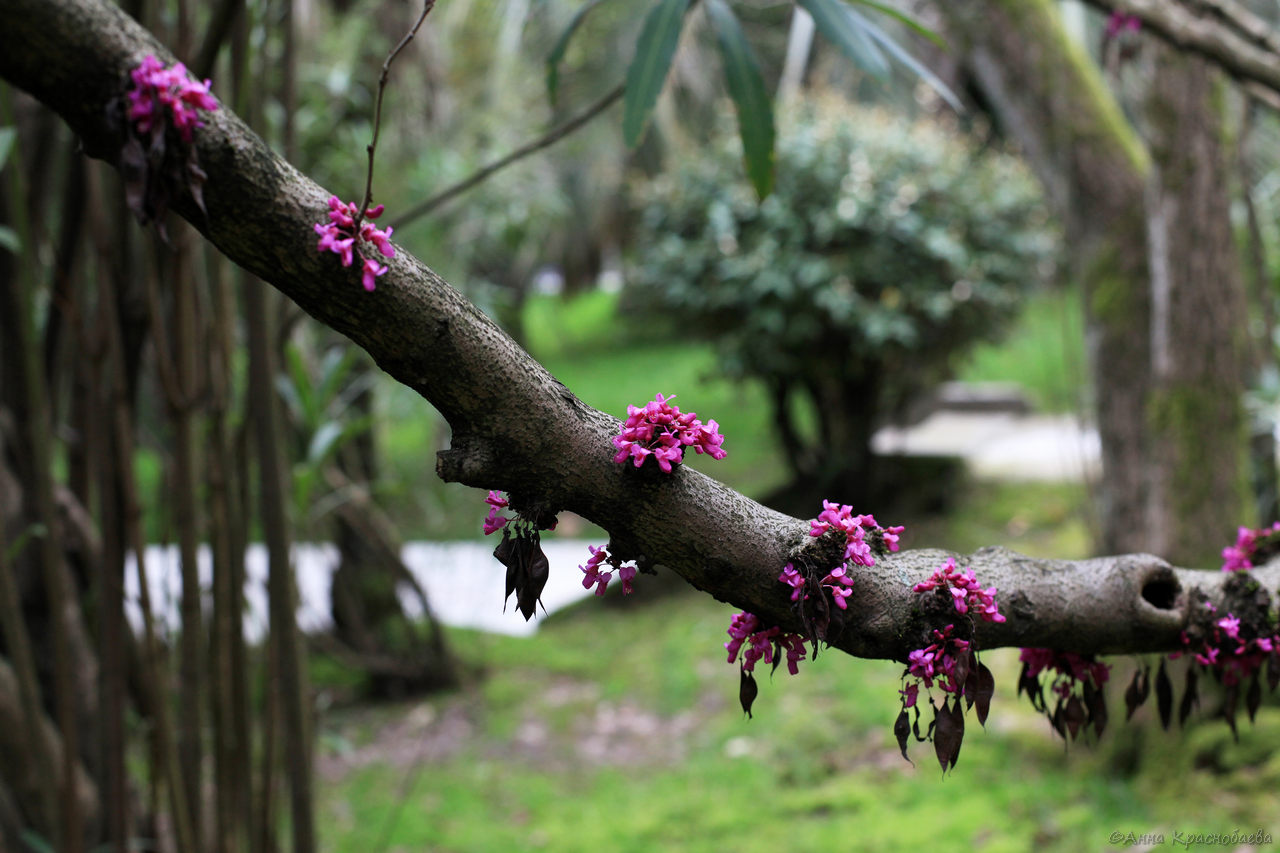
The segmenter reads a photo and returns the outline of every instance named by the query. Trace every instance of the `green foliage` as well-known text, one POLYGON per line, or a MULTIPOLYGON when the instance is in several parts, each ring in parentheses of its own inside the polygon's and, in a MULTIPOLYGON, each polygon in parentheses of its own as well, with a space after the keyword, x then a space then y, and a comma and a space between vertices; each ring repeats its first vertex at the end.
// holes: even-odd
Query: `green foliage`
POLYGON ((729 93, 737 108, 739 128, 748 178, 761 198, 768 196, 772 189, 774 177, 774 149, 775 133, 772 104, 755 57, 734 14, 723 0, 707 0, 707 13, 715 28, 729 93))
POLYGON ((624 101, 623 134, 627 144, 633 146, 639 143, 666 79, 678 44, 683 22, 690 0, 660 0, 652 8, 646 18, 636 45, 636 52, 627 71, 624 101))
POLYGON ((944 377, 955 354, 996 334, 1015 315, 1024 295, 1044 277, 1054 243, 1035 183, 1017 160, 993 152, 978 152, 941 126, 907 122, 873 110, 851 114, 846 104, 816 97, 788 119, 778 152, 778 180, 774 195, 759 204, 735 176, 736 141, 728 138, 705 156, 684 158, 678 170, 651 183, 641 194, 641 216, 628 303, 673 322, 679 330, 716 341, 726 374, 761 378, 771 385, 802 387, 822 376, 844 389, 882 387, 876 399, 813 400, 821 420, 832 416, 832 405, 884 411, 944 377))

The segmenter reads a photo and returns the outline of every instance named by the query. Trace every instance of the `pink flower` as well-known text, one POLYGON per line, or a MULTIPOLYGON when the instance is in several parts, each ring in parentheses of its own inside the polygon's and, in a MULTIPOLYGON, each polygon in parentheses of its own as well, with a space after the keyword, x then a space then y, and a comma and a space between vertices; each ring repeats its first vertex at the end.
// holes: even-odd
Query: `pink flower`
POLYGON ((198 82, 189 78, 186 67, 180 62, 168 69, 153 55, 148 55, 129 73, 134 85, 128 93, 129 104, 128 115, 139 134, 148 135, 158 128, 166 111, 173 126, 185 142, 191 143, 195 129, 203 125, 198 111, 212 112, 218 109, 218 103, 210 92, 210 80, 198 82))
MULTIPOLYGON (((356 253, 361 257, 361 279, 363 288, 370 292, 376 289, 376 279, 388 272, 388 267, 378 263, 375 258, 367 257, 362 244, 372 244, 377 251, 387 258, 395 257, 395 251, 389 240, 393 229, 381 230, 368 221, 361 222, 358 241, 355 232, 355 219, 359 212, 358 206, 350 202, 344 202, 336 196, 331 196, 328 201, 330 222, 314 224, 313 229, 321 236, 316 249, 321 252, 330 251, 339 254, 343 267, 352 266, 356 253)), ((368 208, 365 214, 366 220, 377 218, 384 210, 383 204, 368 208)))
POLYGON ((365 259, 363 264, 362 277, 362 282, 363 286, 366 291, 373 291, 376 287, 376 278, 386 273, 389 269, 384 265, 379 265, 375 259, 365 259))
POLYGON ((898 691, 904 697, 904 708, 914 707, 917 701, 918 697, 919 684, 914 682, 905 686, 905 689, 898 691))
POLYGON ((794 602, 800 600, 804 594, 805 580, 804 576, 794 568, 792 563, 788 563, 779 577, 779 581, 787 584, 792 587, 792 591, 790 600, 794 602))
POLYGON ((678 407, 669 404, 674 395, 666 397, 660 393, 643 407, 627 406, 628 415, 613 442, 617 452, 614 458, 615 463, 624 464, 629 458, 635 467, 641 467, 648 456, 653 456, 662 470, 667 473, 683 461, 683 449, 690 446, 698 453, 706 453, 719 461, 727 454, 721 447, 724 437, 718 433, 718 426, 714 420, 704 424, 696 418, 694 413, 681 413, 678 407))
POLYGON ((775 645, 786 651, 788 670, 793 675, 798 673, 798 664, 806 655, 805 640, 800 634, 784 632, 777 626, 762 630, 758 617, 753 614, 742 612, 733 615, 728 632, 731 638, 724 646, 728 653, 727 663, 733 663, 741 658, 741 667, 744 672, 753 672, 756 662, 773 663, 775 645))
POLYGON ((508 506, 508 501, 499 492, 490 490, 484 500, 490 507, 488 515, 484 522, 484 535, 489 535, 503 528, 511 520, 499 514, 498 510, 508 506))

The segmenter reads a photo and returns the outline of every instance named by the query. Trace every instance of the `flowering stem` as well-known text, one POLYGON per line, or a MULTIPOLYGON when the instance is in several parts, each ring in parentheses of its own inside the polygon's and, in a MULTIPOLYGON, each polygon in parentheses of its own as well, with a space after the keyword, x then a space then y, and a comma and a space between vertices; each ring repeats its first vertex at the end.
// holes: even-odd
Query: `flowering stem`
POLYGON ((367 179, 363 200, 355 220, 355 229, 357 233, 367 210, 372 201, 372 186, 375 155, 379 134, 383 98, 388 79, 391 65, 400 52, 414 39, 425 19, 434 7, 436 0, 424 0, 423 9, 417 20, 406 34, 389 54, 383 64, 378 85, 371 142, 367 145, 368 161, 367 179))

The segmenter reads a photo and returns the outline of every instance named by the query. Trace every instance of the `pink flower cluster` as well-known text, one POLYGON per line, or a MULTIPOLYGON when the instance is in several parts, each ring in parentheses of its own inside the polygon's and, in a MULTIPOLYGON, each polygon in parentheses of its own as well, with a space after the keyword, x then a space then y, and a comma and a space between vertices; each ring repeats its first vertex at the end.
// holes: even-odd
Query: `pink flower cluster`
POLYGON ((908 674, 918 680, 901 691, 905 707, 913 707, 917 699, 919 683, 923 682, 926 689, 931 689, 935 679, 943 691, 958 694, 963 691, 963 680, 957 677, 956 668, 960 661, 967 660, 970 653, 970 642, 953 636, 954 624, 950 624, 940 631, 935 628, 932 633, 934 642, 924 648, 913 651, 908 655, 908 674))
POLYGON ((1076 685, 1090 680, 1094 687, 1101 688, 1109 679, 1110 665, 1073 652, 1061 652, 1046 648, 1022 648, 1019 660, 1025 664, 1025 677, 1034 679, 1042 672, 1055 673, 1051 690, 1065 699, 1072 694, 1076 685))
POLYGON ((666 397, 659 393, 654 400, 641 407, 627 405, 628 416, 613 442, 618 451, 613 460, 620 465, 630 458, 635 467, 640 467, 649 456, 653 456, 662 470, 670 474, 673 465, 682 463, 684 447, 692 447, 698 453, 706 453, 718 461, 727 455, 721 446, 725 438, 718 433, 718 423, 713 419, 704 424, 691 412, 682 414, 677 406, 669 404, 674 395, 666 397))
POLYGON ((484 522, 483 529, 486 536, 498 531, 504 527, 511 519, 499 514, 499 510, 508 507, 509 501, 501 496, 500 492, 491 490, 484 501, 490 506, 488 515, 484 522))
POLYGON ((1117 10, 1108 17, 1104 39, 1109 40, 1126 31, 1137 34, 1141 27, 1141 19, 1134 15, 1130 15, 1117 10))
POLYGON ((1254 567, 1253 559, 1258 549, 1260 540, 1280 534, 1280 521, 1276 521, 1270 528, 1251 529, 1243 526, 1238 528, 1237 540, 1234 545, 1225 547, 1222 552, 1223 564, 1222 571, 1229 571, 1247 570, 1254 567))
MULTIPOLYGON (((1185 651, 1171 654, 1169 659, 1175 659, 1185 654, 1191 654, 1199 666, 1218 670, 1223 685, 1229 686, 1245 681, 1255 674, 1274 652, 1280 650, 1280 634, 1250 638, 1242 637, 1240 632, 1241 624, 1240 619, 1229 613, 1213 622, 1211 634, 1198 643, 1193 643, 1187 632, 1183 632, 1181 638, 1185 651)), ((1211 610, 1215 609, 1211 603, 1205 601, 1204 606, 1211 610)))
POLYGON ((960 573, 957 569, 953 556, 936 570, 929 580, 916 584, 913 588, 914 593, 922 593, 941 587, 946 588, 951 594, 956 611, 964 615, 972 610, 985 621, 1000 623, 1006 621, 1006 617, 998 611, 998 606, 995 600, 996 588, 982 589, 972 569, 960 573))
POLYGON ((162 124, 166 110, 174 127, 184 141, 190 143, 195 129, 203 125, 197 110, 215 111, 219 104, 210 92, 210 81, 197 82, 189 77, 186 67, 180 62, 168 69, 153 55, 148 55, 130 73, 134 86, 128 93, 129 104, 128 115, 139 134, 147 135, 162 124))
POLYGON ((609 555, 605 547, 588 546, 590 555, 585 566, 578 566, 584 574, 582 585, 586 589, 596 586, 595 595, 603 596, 611 579, 615 568, 623 585, 623 594, 630 594, 633 590, 633 582, 638 570, 635 565, 621 564, 609 555), (606 563, 614 568, 602 572, 599 567, 606 563))
POLYGON ((793 675, 797 674, 799 662, 806 656, 805 640, 800 634, 784 632, 777 626, 762 630, 758 617, 751 613, 742 612, 733 615, 728 633, 732 639, 723 645, 728 652, 728 664, 738 660, 741 651, 742 671, 752 672, 756 663, 761 660, 768 665, 774 663, 776 651, 785 651, 788 671, 793 675), (742 650, 745 643, 746 649, 742 650))
POLYGON ((820 537, 833 528, 843 531, 846 537, 845 562, 868 567, 875 565, 871 544, 866 538, 867 534, 878 531, 884 548, 891 552, 898 552, 900 535, 906 529, 902 526, 881 528, 872 515, 852 515, 850 505, 840 505, 824 499, 824 509, 815 520, 810 521, 810 536, 820 537))
MULTIPOLYGON (((352 266, 355 254, 359 254, 362 260, 362 285, 367 292, 376 289, 376 278, 386 273, 388 268, 373 258, 366 257, 362 248, 357 244, 355 221, 360 209, 355 203, 343 202, 335 195, 329 198, 329 223, 317 223, 313 227, 320 238, 316 249, 321 252, 330 251, 340 256, 344 267, 352 266)), ((359 230, 360 240, 373 244, 385 258, 395 257, 395 251, 389 240, 393 230, 389 227, 383 231, 368 221, 362 221, 359 230)), ((384 211, 384 206, 380 204, 366 209, 365 220, 377 219, 384 211)))
MULTIPOLYGON (((820 586, 827 589, 832 596, 834 603, 842 610, 847 609, 847 599, 852 595, 854 582, 845 565, 841 565, 827 574, 820 582, 820 586)), ((789 585, 792 589, 790 600, 795 602, 808 597, 804 592, 805 579, 802 573, 795 569, 792 563, 788 563, 778 578, 779 582, 789 585)))

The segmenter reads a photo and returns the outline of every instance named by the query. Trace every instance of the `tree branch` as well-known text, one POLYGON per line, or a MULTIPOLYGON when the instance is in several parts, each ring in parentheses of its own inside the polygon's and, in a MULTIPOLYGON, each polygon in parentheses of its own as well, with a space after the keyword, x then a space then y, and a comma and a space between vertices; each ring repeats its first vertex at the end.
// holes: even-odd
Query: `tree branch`
POLYGON ((1255 83, 1274 93, 1280 93, 1280 38, 1266 22, 1233 0, 1102 0, 1084 0, 1090 5, 1104 11, 1135 15, 1141 20, 1144 28, 1178 48, 1201 55, 1231 75, 1247 83, 1255 83))
MULTIPOLYGON (((669 566, 697 588, 792 631, 801 626, 778 575, 785 564, 816 544, 805 522, 770 510, 686 466, 669 475, 612 463, 618 420, 583 404, 460 294, 409 253, 399 251, 373 293, 361 289, 358 272, 317 251, 311 225, 324 219, 329 194, 277 156, 225 107, 212 114, 196 136, 205 172, 205 217, 188 198, 177 199, 173 207, 234 261, 279 289, 315 318, 348 336, 397 380, 415 389, 439 410, 453 428, 452 448, 438 454, 437 471, 443 479, 509 492, 515 510, 576 512, 610 530, 616 556, 669 566)), ((1007 623, 977 625, 979 646, 1045 646, 1084 652, 1144 652, 1177 649, 1193 587, 1219 602, 1224 574, 1175 569, 1147 554, 1073 562, 1029 559, 1001 549, 983 549, 968 558, 984 585, 997 587, 1007 623)), ((124 93, 127 71, 149 52, 168 59, 165 49, 114 5, 100 0, 0 0, 0 75, 63 115, 91 155, 114 162, 121 142, 108 123, 106 104, 124 93)), ((924 629, 911 586, 927 577, 949 555, 941 551, 910 551, 882 559, 875 568, 858 570, 846 627, 832 638, 833 646, 862 657, 904 659, 924 629)), ((1254 573, 1267 589, 1276 589, 1280 567, 1273 564, 1254 573)))

